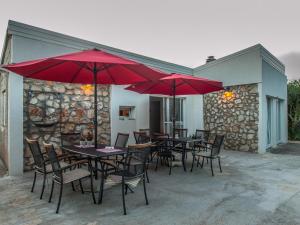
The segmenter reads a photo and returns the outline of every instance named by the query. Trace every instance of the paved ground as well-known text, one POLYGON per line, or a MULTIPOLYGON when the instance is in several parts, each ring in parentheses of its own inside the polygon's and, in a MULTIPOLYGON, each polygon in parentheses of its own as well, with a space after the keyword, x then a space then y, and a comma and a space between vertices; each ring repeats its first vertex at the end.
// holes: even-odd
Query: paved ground
POLYGON ((133 225, 137 224, 188 225, 250 225, 254 224, 261 225, 277 224, 292 225, 300 224, 300 156, 291 155, 273 154, 269 153, 262 155, 247 153, 224 151, 222 160, 224 173, 220 174, 216 170, 216 177, 211 177, 209 166, 203 169, 197 168, 193 173, 183 172, 181 167, 174 168, 172 176, 167 176, 167 168, 160 168, 158 172, 150 171, 151 182, 148 186, 148 192, 150 205, 146 206, 144 202, 142 187, 137 188, 136 193, 127 195, 128 216, 122 216, 121 193, 119 187, 115 187, 105 192, 103 205, 93 205, 89 193, 82 194, 78 192, 72 192, 71 187, 67 187, 62 200, 61 214, 56 215, 54 211, 56 206, 57 198, 50 205, 46 200, 49 195, 49 186, 45 193, 45 199, 39 200, 38 194, 40 190, 38 185, 35 193, 30 193, 30 189, 33 173, 26 173, 22 178, 5 177, 0 179, 0 224, 77 224, 102 225, 107 224, 112 225, 127 224, 133 225))

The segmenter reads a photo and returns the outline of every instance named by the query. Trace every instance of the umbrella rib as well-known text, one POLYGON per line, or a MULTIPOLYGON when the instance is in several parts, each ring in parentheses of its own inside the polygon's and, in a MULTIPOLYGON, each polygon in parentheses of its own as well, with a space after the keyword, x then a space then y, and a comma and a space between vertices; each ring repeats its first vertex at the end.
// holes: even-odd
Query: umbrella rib
MULTIPOLYGON (((107 66, 106 70, 113 82, 113 83, 117 83, 116 82, 111 73, 109 70, 109 69, 112 65, 111 66, 107 66)), ((104 68, 103 70, 105 70, 104 68)))
POLYGON ((36 71, 32 72, 27 75, 24 76, 26 77, 31 76, 38 73, 42 72, 51 68, 59 65, 65 62, 66 61, 59 61, 59 62, 53 65, 50 65, 36 71))
POLYGON ((72 84, 82 69, 86 67, 84 66, 80 66, 78 71, 72 76, 71 82, 72 84))
MULTIPOLYGON (((143 91, 142 90, 142 94, 143 94, 150 90, 158 84, 159 83, 154 82, 150 87, 143 91)), ((159 80, 159 82, 163 82, 161 81, 159 80)))

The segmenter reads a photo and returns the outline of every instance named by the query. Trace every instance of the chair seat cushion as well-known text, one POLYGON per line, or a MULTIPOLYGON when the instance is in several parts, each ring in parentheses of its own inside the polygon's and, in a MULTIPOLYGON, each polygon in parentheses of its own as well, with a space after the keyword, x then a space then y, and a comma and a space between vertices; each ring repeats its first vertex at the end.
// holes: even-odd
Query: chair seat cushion
MULTIPOLYGON (((123 183, 122 182, 122 176, 116 175, 109 175, 106 180, 105 182, 105 186, 113 186, 119 184, 123 183)), ((134 177, 136 178, 125 178, 125 184, 129 185, 130 187, 134 188, 138 185, 139 181, 143 178, 139 177, 134 177)))
POLYGON ((75 169, 73 170, 68 171, 64 173, 63 174, 63 183, 69 183, 86 177, 90 176, 90 172, 88 170, 82 169, 75 169))
POLYGON ((196 152, 195 155, 198 156, 206 157, 213 158, 218 156, 211 156, 211 152, 210 151, 206 152, 208 151, 199 151, 201 152, 196 152))

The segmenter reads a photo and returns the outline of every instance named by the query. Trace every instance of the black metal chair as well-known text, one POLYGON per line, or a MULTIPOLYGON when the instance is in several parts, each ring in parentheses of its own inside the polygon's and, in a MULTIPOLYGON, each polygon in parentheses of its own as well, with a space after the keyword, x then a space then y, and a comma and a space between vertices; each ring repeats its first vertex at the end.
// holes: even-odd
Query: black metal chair
POLYGON ((141 132, 135 131, 133 133, 136 144, 139 144, 141 137, 142 136, 146 136, 146 132, 143 132, 139 131, 141 132))
POLYGON ((157 171, 159 160, 160 160, 162 166, 163 164, 169 166, 169 175, 171 175, 172 165, 173 167, 172 162, 174 159, 173 151, 172 151, 174 148, 174 142, 169 137, 169 135, 159 135, 161 136, 157 136, 155 140, 157 151, 157 158, 156 162, 155 171, 157 171))
MULTIPOLYGON (((103 170, 105 170, 107 174, 110 171, 115 171, 119 165, 119 163, 123 161, 123 159, 119 159, 118 156, 115 156, 115 158, 111 158, 103 159, 101 160, 105 161, 105 168, 103 167, 101 167, 100 171, 98 168, 98 166, 96 166, 96 170, 101 172, 103 170)), ((127 133, 118 133, 117 136, 115 143, 114 148, 118 148, 122 149, 126 148, 128 142, 129 136, 129 134, 127 133)), ((97 164, 97 161, 94 162, 97 164)))
POLYGON ((201 130, 197 129, 195 134, 195 138, 200 139, 207 142, 209 139, 210 131, 206 130, 201 130))
MULTIPOLYGON (((25 138, 26 141, 28 145, 34 160, 34 177, 31 192, 35 191, 34 190, 36 179, 37 174, 39 174, 43 176, 43 181, 42 188, 40 196, 40 199, 42 199, 45 187, 46 178, 49 173, 52 173, 52 169, 50 163, 50 162, 47 157, 47 153, 46 152, 42 152, 39 144, 38 140, 31 139, 25 138)), ((59 162, 62 167, 64 167, 68 165, 68 163, 60 161, 61 162, 59 162)), ((60 157, 60 159, 64 159, 64 157, 60 157)))
POLYGON ((127 133, 118 133, 117 136, 114 146, 116 148, 125 148, 127 144, 129 138, 129 134, 127 133))
POLYGON ((206 150, 206 143, 210 142, 209 141, 210 133, 210 131, 206 130, 201 130, 197 129, 195 134, 195 138, 202 140, 199 142, 195 142, 194 147, 199 149, 200 150, 206 150))
POLYGON ((199 165, 199 161, 202 156, 202 159, 201 168, 203 168, 204 160, 205 158, 210 160, 212 176, 214 176, 213 165, 213 161, 214 159, 218 159, 219 168, 221 173, 222 173, 222 171, 220 159, 220 153, 221 149, 224 139, 224 135, 216 135, 214 140, 213 144, 207 144, 206 146, 207 150, 206 152, 202 151, 196 151, 196 149, 193 153, 193 157, 191 171, 192 172, 195 160, 196 160, 197 157, 197 166, 199 165))
MULTIPOLYGON (((118 170, 112 173, 108 174, 103 171, 102 173, 102 177, 98 199, 98 204, 102 204, 103 197, 104 185, 112 185, 121 184, 122 194, 123 208, 123 212, 126 216, 126 211, 125 196, 129 188, 131 190, 136 187, 141 180, 143 182, 144 194, 147 206, 149 204, 147 196, 145 178, 146 180, 146 164, 150 151, 150 145, 146 144, 144 148, 145 149, 133 150, 129 147, 123 162, 118 170), (131 163, 137 159, 142 163, 138 165, 131 163)), ((102 164, 106 163, 105 161, 101 161, 102 164)), ((101 166, 105 167, 104 165, 101 166)))
POLYGON ((93 201, 95 205, 96 202, 93 187, 93 178, 92 169, 90 161, 85 160, 77 161, 69 165, 62 167, 60 163, 59 162, 57 155, 52 144, 48 144, 44 143, 44 146, 48 154, 48 157, 52 167, 52 175, 53 173, 52 180, 51 191, 49 199, 49 203, 50 203, 52 198, 54 186, 55 183, 60 185, 59 199, 58 202, 56 212, 58 214, 61 202, 63 187, 66 184, 71 184, 76 181, 79 181, 80 187, 83 195, 84 191, 82 185, 81 180, 86 178, 90 178, 90 185, 93 201), (85 164, 83 163, 88 163, 89 169, 89 171, 85 169, 79 168, 75 168, 79 165, 85 164), (72 170, 67 171, 65 170, 70 169, 72 170))
POLYGON ((175 130, 175 134, 178 134, 178 137, 181 138, 187 138, 188 130, 189 129, 181 128, 176 128, 175 130))

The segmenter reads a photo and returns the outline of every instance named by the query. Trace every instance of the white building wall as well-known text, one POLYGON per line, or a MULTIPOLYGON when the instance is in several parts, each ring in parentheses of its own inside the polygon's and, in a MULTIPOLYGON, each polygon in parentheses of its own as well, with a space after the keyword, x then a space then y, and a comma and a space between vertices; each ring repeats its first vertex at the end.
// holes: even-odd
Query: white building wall
POLYGON ((272 116, 273 114, 271 125, 272 134, 271 139, 271 145, 269 146, 267 144, 267 136, 263 135, 261 139, 259 144, 260 148, 260 152, 264 152, 268 147, 275 146, 278 142, 276 138, 277 127, 276 122, 277 124, 276 111, 277 113, 276 107, 276 103, 277 99, 282 100, 281 113, 281 119, 280 123, 281 131, 281 139, 279 142, 286 143, 288 139, 287 109, 287 77, 282 72, 277 70, 264 60, 262 60, 262 80, 260 102, 261 100, 261 109, 262 111, 260 121, 260 127, 262 134, 267 134, 267 120, 268 116, 267 105, 267 97, 271 97, 272 101, 272 116))
POLYGON ((138 94, 130 91, 124 90, 125 86, 119 86, 113 85, 111 93, 111 141, 112 146, 116 139, 118 132, 125 133, 129 133, 130 135, 128 142, 130 144, 136 143, 133 136, 133 131, 137 131, 140 129, 144 129, 149 128, 149 95, 138 94), (134 119, 127 119, 121 120, 119 117, 119 106, 134 106, 135 108, 134 119))
POLYGON ((203 96, 199 95, 195 95, 193 96, 187 96, 186 98, 185 107, 184 111, 185 109, 185 125, 184 123, 185 128, 188 128, 188 135, 196 134, 195 133, 196 129, 202 129, 204 128, 203 117, 203 96))
POLYGON ((222 58, 199 67, 194 69, 194 75, 204 77, 215 80, 222 81, 224 86, 239 85, 245 84, 258 83, 262 81, 261 73, 260 60, 260 49, 259 45, 252 47, 222 58))

